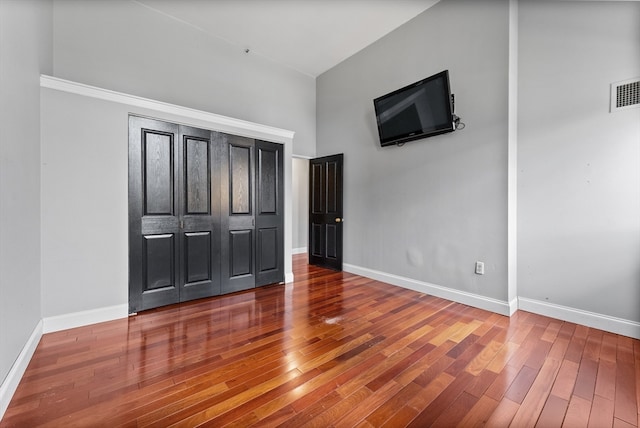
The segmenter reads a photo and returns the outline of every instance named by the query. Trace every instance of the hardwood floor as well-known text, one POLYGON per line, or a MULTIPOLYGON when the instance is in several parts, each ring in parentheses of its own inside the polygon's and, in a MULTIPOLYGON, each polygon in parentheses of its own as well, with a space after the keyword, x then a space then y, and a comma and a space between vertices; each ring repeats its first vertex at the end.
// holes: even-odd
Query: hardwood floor
POLYGON ((303 256, 294 257, 295 284, 280 285, 149 311, 134 317, 44 335, 1 423, 1 427, 67 426, 205 426, 366 427, 488 426, 541 427, 638 427, 640 403, 640 341, 625 337, 521 311, 510 318, 346 273, 307 266, 303 256))

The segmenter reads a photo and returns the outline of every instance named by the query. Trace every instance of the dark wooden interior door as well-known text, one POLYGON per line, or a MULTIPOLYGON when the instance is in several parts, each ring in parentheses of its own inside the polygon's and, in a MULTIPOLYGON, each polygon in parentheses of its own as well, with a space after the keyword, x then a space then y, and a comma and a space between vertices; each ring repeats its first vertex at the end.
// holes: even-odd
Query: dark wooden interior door
POLYGON ((179 130, 177 125, 131 116, 129 122, 129 265, 130 272, 129 297, 129 312, 133 313, 137 311, 174 303, 179 301, 179 243, 180 217, 178 211, 178 201, 175 192, 178 173, 178 164, 175 156, 179 130))
POLYGON ((222 288, 222 294, 248 289, 255 287, 255 220, 254 151, 254 140, 243 137, 217 133, 217 138, 221 142, 222 152, 222 196, 221 200, 222 212, 222 252, 221 256, 222 288))
POLYGON ((180 141, 178 156, 180 167, 178 185, 180 200, 180 210, 181 214, 179 247, 181 260, 180 267, 180 301, 186 301, 220 294, 220 173, 217 163, 220 151, 212 144, 210 131, 180 125, 180 141))
POLYGON ((131 116, 129 122, 129 313, 184 301, 220 294, 219 255, 220 250, 219 227, 219 206, 215 202, 220 196, 212 191, 211 180, 219 180, 219 175, 212 171, 213 153, 210 138, 210 132, 150 119, 131 116))
POLYGON ((262 141, 256 141, 256 153, 257 157, 256 172, 256 184, 257 190, 256 205, 256 273, 256 286, 260 286, 284 281, 284 184, 283 161, 283 145, 262 141))
POLYGON ((310 160, 309 175, 309 232, 308 249, 309 263, 337 270, 342 270, 343 218, 343 153, 310 160))

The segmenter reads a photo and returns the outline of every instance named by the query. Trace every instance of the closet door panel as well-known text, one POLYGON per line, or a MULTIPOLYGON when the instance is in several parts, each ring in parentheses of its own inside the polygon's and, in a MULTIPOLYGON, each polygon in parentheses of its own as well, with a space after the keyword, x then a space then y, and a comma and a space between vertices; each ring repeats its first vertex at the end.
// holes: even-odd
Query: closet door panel
POLYGON ((186 201, 185 212, 188 215, 211 215, 211 187, 209 170, 211 170, 210 163, 210 144, 208 140, 204 140, 191 138, 186 138, 185 143, 185 197, 186 201))
POLYGON ((213 139, 221 142, 224 152, 221 171, 222 177, 222 189, 226 190, 221 194, 223 234, 221 251, 222 293, 228 293, 255 287, 255 215, 254 140, 242 137, 219 133, 214 133, 213 139))
POLYGON ((180 251, 182 256, 180 301, 186 301, 220 294, 220 245, 219 204, 211 204, 215 200, 214 193, 219 199, 219 194, 213 191, 212 182, 219 182, 219 174, 215 156, 216 151, 212 146, 210 131, 184 126, 180 126, 180 134, 181 148, 180 153, 181 175, 181 224, 182 230, 180 251))
POLYGON ((235 279, 252 274, 253 266, 252 254, 253 240, 253 230, 235 230, 230 232, 229 236, 230 250, 230 255, 229 253, 231 268, 230 277, 235 279))
POLYGON ((176 149, 179 139, 177 125, 143 118, 131 117, 129 124, 129 232, 129 312, 134 312, 177 302, 179 298, 179 249, 178 238, 180 231, 178 199, 176 195, 178 171, 178 164, 176 160, 176 149))
POLYGON ((142 132, 142 137, 143 145, 142 149, 144 157, 142 161, 144 188, 144 213, 147 216, 158 215, 174 215, 174 181, 173 172, 174 168, 173 156, 174 134, 170 133, 162 133, 144 129, 142 132))
POLYGON ((278 254, 279 247, 278 242, 278 228, 260 228, 258 231, 258 247, 260 256, 259 270, 258 268, 259 273, 264 273, 278 268, 278 263, 281 258, 278 254))
POLYGON ((212 241, 210 232, 196 232, 194 233, 185 233, 185 249, 184 253, 185 265, 185 285, 187 286, 206 281, 212 281, 212 264, 211 243, 212 241))
POLYGON ((146 118, 129 116, 129 309, 130 313, 188 300, 220 294, 220 191, 212 188, 212 180, 220 187, 219 169, 214 163, 219 160, 218 152, 211 144, 211 131, 182 126, 146 118))
POLYGON ((175 247, 175 236, 172 234, 165 234, 161 235, 145 235, 143 238, 143 274, 144 280, 143 287, 143 293, 154 292, 163 289, 176 287, 175 280, 175 265, 174 261, 175 247))
POLYGON ((256 257, 256 286, 280 282, 284 281, 284 192, 283 145, 262 141, 256 141, 257 164, 256 173, 257 200, 256 217, 257 248, 256 257))
POLYGON ((231 143, 229 147, 229 175, 230 193, 231 201, 229 214, 232 216, 245 215, 252 215, 252 180, 251 155, 252 147, 241 146, 231 143))

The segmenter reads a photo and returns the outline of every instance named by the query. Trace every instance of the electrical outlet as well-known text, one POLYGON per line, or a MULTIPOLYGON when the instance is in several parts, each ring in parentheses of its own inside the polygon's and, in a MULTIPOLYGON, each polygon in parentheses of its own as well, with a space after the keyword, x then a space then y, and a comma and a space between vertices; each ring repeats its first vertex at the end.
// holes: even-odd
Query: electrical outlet
POLYGON ((485 270, 484 269, 484 262, 478 261, 477 261, 475 265, 475 273, 479 275, 484 275, 485 270))

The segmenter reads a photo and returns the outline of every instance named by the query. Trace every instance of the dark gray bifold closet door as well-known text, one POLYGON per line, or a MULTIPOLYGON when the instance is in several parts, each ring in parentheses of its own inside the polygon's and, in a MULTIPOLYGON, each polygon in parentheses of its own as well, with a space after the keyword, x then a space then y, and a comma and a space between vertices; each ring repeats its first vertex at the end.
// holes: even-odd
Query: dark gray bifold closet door
POLYGON ((256 183, 257 189, 256 208, 257 260, 256 267, 257 273, 256 286, 260 286, 284 281, 284 196, 283 145, 256 140, 256 149, 257 164, 256 171, 256 183))
POLYGON ((254 169, 254 139, 219 133, 214 133, 213 139, 222 146, 221 171, 223 190, 221 194, 222 234, 221 245, 222 249, 221 256, 222 294, 248 289, 255 287, 255 192, 254 169))
POLYGON ((221 168, 223 187, 221 202, 222 224, 223 233, 221 258, 222 294, 284 281, 284 196, 283 145, 220 133, 214 133, 213 139, 220 142, 223 151, 221 168))
POLYGON ((130 116, 129 127, 129 313, 188 300, 220 294, 220 274, 219 270, 220 246, 220 169, 214 167, 218 152, 212 144, 209 131, 134 116, 130 116))

